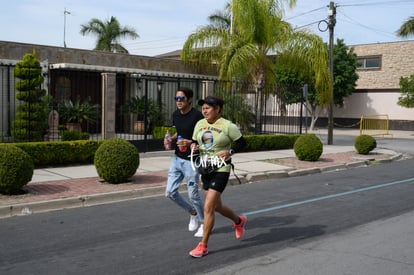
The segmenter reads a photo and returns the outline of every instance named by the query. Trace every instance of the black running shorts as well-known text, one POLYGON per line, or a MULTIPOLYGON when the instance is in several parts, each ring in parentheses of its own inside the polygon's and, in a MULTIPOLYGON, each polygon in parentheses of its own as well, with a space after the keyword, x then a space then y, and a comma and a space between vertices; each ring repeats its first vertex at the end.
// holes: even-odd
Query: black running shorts
POLYGON ((203 184, 203 188, 204 190, 213 189, 221 193, 223 192, 227 185, 230 174, 230 172, 215 172, 206 175, 202 175, 201 178, 203 184))

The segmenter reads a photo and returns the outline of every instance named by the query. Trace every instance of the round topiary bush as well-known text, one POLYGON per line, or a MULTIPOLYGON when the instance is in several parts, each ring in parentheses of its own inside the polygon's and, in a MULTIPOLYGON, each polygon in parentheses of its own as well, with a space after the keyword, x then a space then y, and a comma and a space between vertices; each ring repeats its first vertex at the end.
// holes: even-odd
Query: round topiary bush
POLYGON ((139 165, 139 153, 135 146, 123 139, 119 138, 112 138, 114 139, 105 140, 99 147, 95 153, 94 162, 98 175, 107 182, 115 184, 125 182, 136 173, 136 171, 139 165))
POLYGON ((28 183, 32 179, 34 168, 34 164, 32 159, 26 152, 19 148, 15 146, 11 145, 0 145, 0 193, 9 195, 14 194, 18 194, 22 192, 22 187, 28 183))
POLYGON ((356 150, 359 154, 367 155, 371 151, 376 148, 376 142, 375 138, 369 135, 361 135, 354 138, 354 146, 356 150))
POLYGON ((323 151, 323 145, 319 138, 317 137, 313 134, 304 134, 306 135, 302 135, 295 141, 294 146, 294 151, 296 156, 299 160, 310 161, 317 161, 320 157, 323 151))

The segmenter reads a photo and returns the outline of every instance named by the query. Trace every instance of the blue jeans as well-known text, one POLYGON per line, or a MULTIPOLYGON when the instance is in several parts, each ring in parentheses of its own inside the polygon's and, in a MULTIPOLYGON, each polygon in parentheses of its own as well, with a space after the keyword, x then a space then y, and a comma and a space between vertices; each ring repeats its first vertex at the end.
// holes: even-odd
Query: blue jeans
POLYGON ((166 196, 186 211, 189 212, 194 209, 197 211, 198 218, 200 222, 204 223, 204 211, 203 202, 200 195, 199 188, 199 174, 197 170, 195 172, 192 168, 190 160, 185 160, 181 158, 177 157, 173 157, 170 168, 168 174, 168 179, 166 189, 166 196), (186 179, 187 188, 188 192, 189 202, 178 192, 178 190, 184 178, 186 179))

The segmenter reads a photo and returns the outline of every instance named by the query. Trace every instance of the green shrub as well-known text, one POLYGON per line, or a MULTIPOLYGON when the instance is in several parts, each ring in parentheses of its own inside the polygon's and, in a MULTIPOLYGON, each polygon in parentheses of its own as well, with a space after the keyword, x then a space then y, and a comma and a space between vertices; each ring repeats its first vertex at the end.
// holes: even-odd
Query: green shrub
POLYGON ((171 136, 175 134, 176 133, 176 129, 174 127, 162 126, 155 126, 152 131, 153 138, 156 139, 163 139, 167 131, 168 129, 169 131, 171 136))
POLYGON ((274 150, 289 149, 293 148, 293 146, 296 140, 299 136, 300 135, 265 135, 265 141, 264 139, 263 145, 266 149, 267 150, 274 150))
POLYGON ((265 136, 263 135, 255 135, 253 136, 245 136, 245 138, 247 145, 245 149, 247 151, 255 151, 264 149, 263 146, 263 144, 265 140, 265 136))
POLYGON ((293 148, 293 146, 296 140, 300 135, 290 135, 272 134, 267 135, 248 135, 244 136, 245 140, 246 140, 247 146, 245 150, 250 152, 255 151, 274 150, 289 149, 293 148))
POLYGON ((139 165, 139 153, 135 146, 123 139, 119 138, 112 138, 114 139, 105 140, 101 146, 96 151, 94 159, 94 164, 98 174, 101 178, 110 183, 116 184, 128 181, 128 179, 134 175, 139 165))
POLYGON ((32 178, 34 169, 34 165, 32 160, 30 156, 22 150, 15 146, 11 145, 0 145, 0 193, 5 194, 17 194, 21 191, 22 187, 28 183, 32 178))
POLYGON ((354 138, 354 146, 356 150, 359 154, 367 155, 371 151, 376 148, 376 141, 374 137, 367 135, 361 135, 354 138))
POLYGON ((69 131, 65 130, 61 132, 61 137, 62 141, 82 140, 89 140, 90 136, 90 134, 86 132, 69 131))
POLYGON ((80 140, 76 141, 46 142, 13 143, 17 147, 18 147, 27 153, 32 157, 34 164, 36 168, 49 166, 53 166, 77 164, 92 164, 95 152, 102 143, 102 140, 80 140))
POLYGON ((43 134, 47 127, 46 120, 47 122, 46 106, 44 101, 44 97, 47 91, 41 88, 41 84, 44 79, 42 75, 42 69, 40 65, 40 62, 35 53, 28 53, 23 56, 22 60, 17 63, 14 70, 14 76, 19 79, 15 83, 15 87, 17 91, 15 96, 17 100, 22 101, 17 106, 15 120, 12 121, 12 127, 11 132, 14 142, 35 141, 39 141, 43 140, 43 134))
POLYGON ((306 134, 301 136, 296 140, 296 141, 294 145, 294 151, 296 156, 299 160, 308 161, 317 161, 320 157, 323 151, 323 145, 319 138, 316 135, 312 134, 306 134))
MULTIPOLYGON (((9 143, 23 150, 31 156, 35 166, 35 168, 48 167, 53 167, 65 165, 94 164, 94 155, 99 146, 103 143, 103 140, 74 140, 72 141, 42 142, 29 142, 9 143)), ((270 134, 266 135, 249 135, 245 136, 247 147, 244 151, 250 152, 255 151, 291 149, 299 136, 299 134, 270 134)), ((167 129, 170 129, 172 135, 175 133, 175 128, 164 127, 160 126, 161 127, 156 127, 159 134, 158 139, 163 138, 167 129)), ((64 126, 60 126, 61 131, 64 131, 64 126)), ((78 133, 73 134, 77 135, 87 134, 85 133, 78 133)), ((67 134, 72 135, 73 131, 67 134)))

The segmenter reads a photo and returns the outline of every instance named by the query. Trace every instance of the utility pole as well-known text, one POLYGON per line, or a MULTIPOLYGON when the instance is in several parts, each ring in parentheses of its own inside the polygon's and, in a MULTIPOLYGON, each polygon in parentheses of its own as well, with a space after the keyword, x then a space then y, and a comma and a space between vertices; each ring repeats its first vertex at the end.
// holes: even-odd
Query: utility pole
POLYGON ((333 58, 334 33, 334 29, 336 22, 336 8, 333 1, 331 1, 329 5, 329 9, 328 13, 329 17, 329 21, 328 25, 329 29, 329 65, 331 84, 331 98, 329 106, 328 123, 328 144, 331 145, 333 144, 333 126, 334 122, 333 113, 334 101, 333 96, 334 98, 333 83, 334 79, 333 66, 334 65, 333 58))
POLYGON ((64 27, 63 40, 64 48, 66 48, 66 16, 67 14, 71 14, 70 12, 65 9, 67 8, 64 8, 64 27))

